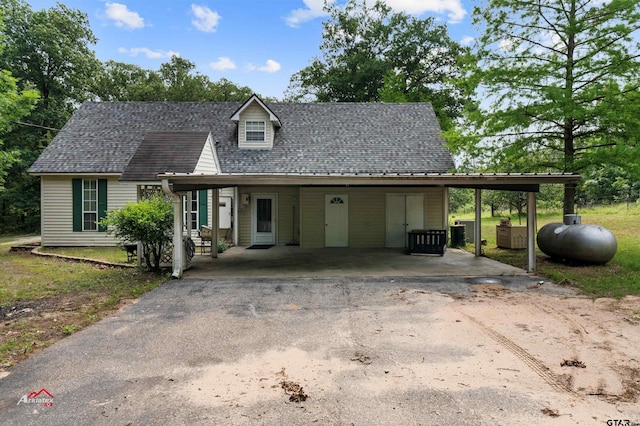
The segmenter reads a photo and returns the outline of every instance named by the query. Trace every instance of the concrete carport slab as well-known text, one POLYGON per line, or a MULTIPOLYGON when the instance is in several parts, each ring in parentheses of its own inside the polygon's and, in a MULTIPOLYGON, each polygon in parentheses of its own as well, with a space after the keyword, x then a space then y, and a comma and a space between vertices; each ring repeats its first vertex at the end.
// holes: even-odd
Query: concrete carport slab
POLYGON ((525 270, 508 265, 483 257, 477 257, 463 250, 448 248, 444 256, 432 255, 407 255, 403 249, 373 249, 339 248, 305 249, 294 246, 275 246, 268 249, 248 249, 244 247, 233 247, 214 258, 199 255, 194 257, 191 268, 185 272, 184 278, 207 279, 225 277, 229 278, 256 277, 306 278, 325 277, 382 277, 469 276, 527 276, 525 270))

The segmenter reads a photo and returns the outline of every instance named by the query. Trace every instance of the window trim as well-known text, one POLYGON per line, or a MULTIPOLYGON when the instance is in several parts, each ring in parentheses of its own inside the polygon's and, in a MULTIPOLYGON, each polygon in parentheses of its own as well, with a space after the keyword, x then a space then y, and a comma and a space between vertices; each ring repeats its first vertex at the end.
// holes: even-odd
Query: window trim
POLYGON ((266 121, 262 120, 246 120, 245 123, 245 142, 266 142, 266 121), (259 128, 250 128, 253 126, 257 126, 259 128), (249 138, 250 133, 253 137, 249 138), (260 139, 260 133, 262 137, 260 139))
POLYGON ((82 232, 97 232, 99 227, 97 222, 100 220, 99 215, 99 201, 100 191, 98 181, 98 179, 82 179, 82 232), (84 197, 87 195, 86 191, 95 192, 95 198, 88 200, 84 197), (86 209, 86 203, 95 203, 95 210, 90 210, 86 209), (95 221, 89 222, 86 219, 86 215, 95 215, 95 221), (94 188, 87 188, 87 183, 94 183, 94 188), (89 223, 92 223, 93 227, 88 229, 86 225, 89 223))
POLYGON ((98 224, 95 230, 84 229, 84 181, 92 180, 96 181, 97 213, 97 222, 106 217, 108 204, 107 205, 108 187, 107 179, 97 178, 74 178, 71 180, 72 198, 72 232, 105 232, 107 228, 98 224))

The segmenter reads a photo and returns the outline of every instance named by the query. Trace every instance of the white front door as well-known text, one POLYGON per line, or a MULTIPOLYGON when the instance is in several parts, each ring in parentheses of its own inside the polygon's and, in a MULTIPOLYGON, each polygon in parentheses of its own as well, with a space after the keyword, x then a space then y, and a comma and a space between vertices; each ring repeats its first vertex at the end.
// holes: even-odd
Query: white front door
POLYGON ((232 197, 219 197, 219 229, 231 229, 232 225, 232 197))
POLYGON ((399 247, 407 247, 408 232, 414 229, 423 229, 424 225, 424 194, 387 194, 386 199, 386 247, 394 248, 399 247))
POLYGON ((276 244, 276 233, 277 195, 273 194, 252 194, 251 204, 252 206, 252 244, 276 244))
POLYGON ((348 195, 325 195, 325 247, 348 247, 348 195))

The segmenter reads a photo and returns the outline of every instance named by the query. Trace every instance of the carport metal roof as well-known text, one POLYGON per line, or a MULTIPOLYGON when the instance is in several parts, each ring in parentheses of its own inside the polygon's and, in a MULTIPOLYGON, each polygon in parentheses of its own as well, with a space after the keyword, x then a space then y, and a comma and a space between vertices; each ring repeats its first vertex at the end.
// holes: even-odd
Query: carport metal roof
POLYGON ((174 192, 180 192, 199 189, 232 187, 237 186, 283 186, 287 185, 299 186, 438 186, 480 189, 507 190, 523 192, 539 192, 540 184, 558 184, 575 183, 581 178, 579 174, 569 173, 471 173, 462 174, 453 173, 363 174, 329 173, 325 174, 315 173, 272 173, 264 174, 222 173, 213 175, 180 173, 167 173, 158 175, 159 179, 168 181, 174 192))

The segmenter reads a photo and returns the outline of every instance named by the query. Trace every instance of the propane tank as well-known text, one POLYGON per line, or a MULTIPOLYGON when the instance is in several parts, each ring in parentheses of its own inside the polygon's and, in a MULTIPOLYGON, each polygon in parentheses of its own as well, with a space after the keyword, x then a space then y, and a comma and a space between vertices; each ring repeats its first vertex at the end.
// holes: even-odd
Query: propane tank
POLYGON ((563 223, 549 223, 540 229, 537 236, 537 243, 540 250, 549 256, 554 258, 572 260, 596 264, 605 264, 615 256, 617 249, 617 242, 613 234, 602 226, 581 224, 581 215, 564 215, 563 223))

